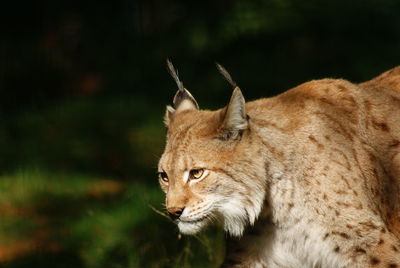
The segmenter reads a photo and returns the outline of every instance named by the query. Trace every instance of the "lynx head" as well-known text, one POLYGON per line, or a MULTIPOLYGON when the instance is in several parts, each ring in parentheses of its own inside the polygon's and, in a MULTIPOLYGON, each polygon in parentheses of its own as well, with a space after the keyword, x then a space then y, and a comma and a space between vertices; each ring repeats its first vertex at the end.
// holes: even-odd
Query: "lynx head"
POLYGON ((210 222, 214 220, 222 223, 226 231, 235 236, 240 236, 247 224, 253 224, 261 210, 265 192, 263 180, 265 169, 253 161, 258 152, 256 144, 251 134, 251 123, 246 113, 245 100, 240 90, 234 83, 224 69, 220 70, 228 80, 235 87, 229 103, 225 108, 215 111, 199 110, 199 106, 194 98, 183 86, 171 64, 169 63, 170 70, 177 83, 179 88, 173 100, 173 107, 167 107, 164 121, 167 127, 167 141, 165 150, 159 162, 158 171, 161 188, 166 194, 166 205, 169 215, 176 222, 181 233, 188 234, 195 234, 210 222))

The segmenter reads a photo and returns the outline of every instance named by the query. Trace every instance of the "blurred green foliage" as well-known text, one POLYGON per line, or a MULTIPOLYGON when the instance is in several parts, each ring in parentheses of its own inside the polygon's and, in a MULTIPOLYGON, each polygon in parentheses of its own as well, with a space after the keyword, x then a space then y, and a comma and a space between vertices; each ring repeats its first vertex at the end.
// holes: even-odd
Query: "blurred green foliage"
POLYGON ((180 238, 166 215, 156 209, 161 201, 161 196, 157 188, 133 182, 125 183, 110 179, 62 173, 46 172, 35 170, 28 170, 1 177, 0 190, 3 194, 0 199, 0 212, 3 216, 0 222, 1 246, 3 267, 202 267, 220 262, 222 256, 221 231, 209 230, 207 235, 215 238, 210 240, 206 235, 180 238), (195 265, 188 264, 195 259, 195 265))
POLYGON ((213 67, 215 60, 228 68, 248 100, 274 95, 307 80, 325 77, 343 77, 356 82, 368 79, 400 63, 400 2, 395 0, 308 0, 259 0, 185 1, 181 0, 55 1, 43 0, 23 2, 8 1, 1 4, 0 13, 0 190, 0 266, 9 268, 34 267, 217 267, 224 253, 223 234, 218 228, 211 228, 199 237, 179 237, 176 227, 163 214, 163 197, 154 175, 158 158, 162 152, 165 132, 162 121, 165 105, 170 103, 176 88, 165 69, 165 59, 171 57, 184 83, 197 99, 201 107, 214 108, 224 106, 230 94, 230 88, 213 67))

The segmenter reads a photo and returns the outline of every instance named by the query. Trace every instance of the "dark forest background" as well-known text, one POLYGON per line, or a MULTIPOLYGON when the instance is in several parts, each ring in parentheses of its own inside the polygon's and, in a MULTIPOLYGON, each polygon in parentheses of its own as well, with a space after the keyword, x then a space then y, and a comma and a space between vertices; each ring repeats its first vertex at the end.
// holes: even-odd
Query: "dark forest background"
POLYGON ((222 259, 224 250, 223 233, 216 227, 196 237, 181 237, 176 228, 164 215, 163 195, 158 187, 155 166, 164 146, 165 132, 162 122, 165 106, 171 103, 176 87, 166 70, 165 59, 169 58, 174 62, 184 83, 196 98, 202 108, 213 109, 225 106, 232 90, 215 69, 215 61, 227 68, 240 86, 247 100, 275 95, 308 80, 328 77, 345 78, 358 83, 400 64, 400 2, 396 0, 271 0, 189 1, 177 0, 43 1, 1 1, 0 9, 0 267, 216 267, 222 259))

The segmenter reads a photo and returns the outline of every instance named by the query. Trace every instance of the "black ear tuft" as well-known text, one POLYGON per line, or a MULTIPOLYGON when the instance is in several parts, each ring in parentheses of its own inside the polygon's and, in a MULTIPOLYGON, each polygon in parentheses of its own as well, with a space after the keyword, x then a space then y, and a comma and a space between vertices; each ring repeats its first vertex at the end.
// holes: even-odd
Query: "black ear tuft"
POLYGON ((236 82, 234 81, 229 73, 223 66, 218 63, 216 63, 217 68, 219 71, 223 76, 231 85, 234 88, 238 87, 237 86, 236 82))
POLYGON ((174 67, 172 63, 168 58, 167 61, 167 69, 168 71, 175 81, 178 87, 178 91, 179 90, 183 91, 184 87, 182 82, 180 81, 177 70, 174 67))

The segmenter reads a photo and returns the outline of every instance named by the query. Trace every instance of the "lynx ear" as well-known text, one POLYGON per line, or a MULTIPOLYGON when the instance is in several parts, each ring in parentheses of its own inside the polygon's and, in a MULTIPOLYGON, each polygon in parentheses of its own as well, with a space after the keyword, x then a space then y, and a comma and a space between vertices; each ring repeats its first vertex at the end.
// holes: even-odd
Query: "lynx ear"
POLYGON ((174 97, 173 102, 174 108, 168 105, 166 108, 166 110, 164 118, 164 124, 168 127, 169 124, 174 114, 185 110, 198 110, 199 108, 197 103, 193 96, 190 93, 190 92, 185 89, 182 91, 178 90, 174 97))
POLYGON ((239 87, 235 87, 233 92, 229 103, 225 110, 224 118, 221 125, 221 129, 223 133, 223 137, 228 138, 235 137, 248 127, 248 123, 245 106, 245 100, 239 87))
POLYGON ((199 108, 198 104, 194 98, 187 89, 183 88, 183 90, 179 89, 176 93, 173 100, 174 107, 177 112, 185 110, 198 110, 199 108))
POLYGON ((167 128, 172 118, 175 113, 180 112, 186 110, 198 110, 199 106, 194 98, 187 89, 184 88, 183 84, 180 80, 177 72, 172 64, 170 60, 167 60, 167 68, 169 72, 175 81, 178 87, 178 90, 175 95, 173 99, 173 104, 174 108, 168 105, 166 111, 164 118, 164 122, 167 128))
POLYGON ((169 72, 175 81, 178 87, 178 90, 174 97, 173 101, 174 107, 177 112, 182 110, 199 109, 197 102, 187 89, 184 88, 183 84, 180 80, 177 72, 170 60, 167 59, 167 67, 169 72))
POLYGON ((225 109, 225 113, 223 119, 221 127, 222 134, 223 134, 222 138, 226 139, 230 138, 234 138, 238 136, 243 130, 247 129, 248 125, 248 121, 246 113, 245 104, 245 100, 241 91, 226 69, 224 67, 217 63, 217 68, 219 71, 234 89, 229 103, 225 109))

